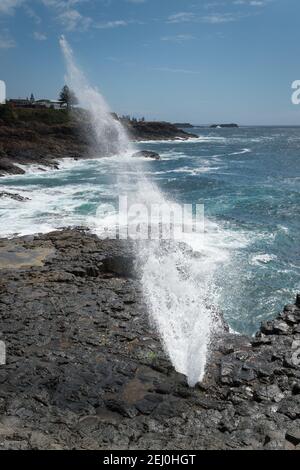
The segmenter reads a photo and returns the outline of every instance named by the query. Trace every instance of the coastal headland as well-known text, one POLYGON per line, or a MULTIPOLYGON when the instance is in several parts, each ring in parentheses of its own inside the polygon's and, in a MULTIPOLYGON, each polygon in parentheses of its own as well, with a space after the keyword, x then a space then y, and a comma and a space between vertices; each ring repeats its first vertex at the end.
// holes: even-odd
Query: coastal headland
MULTIPOLYGON (((71 113, 66 109, 31 109, 13 108, 3 104, 0 108, 0 175, 26 173, 22 165, 40 165, 44 167, 58 168, 59 160, 66 158, 80 159, 98 157, 97 148, 87 113, 76 109, 71 113)), ((186 132, 167 122, 152 122, 125 119, 121 121, 132 141, 165 140, 186 139, 197 136, 186 132)))

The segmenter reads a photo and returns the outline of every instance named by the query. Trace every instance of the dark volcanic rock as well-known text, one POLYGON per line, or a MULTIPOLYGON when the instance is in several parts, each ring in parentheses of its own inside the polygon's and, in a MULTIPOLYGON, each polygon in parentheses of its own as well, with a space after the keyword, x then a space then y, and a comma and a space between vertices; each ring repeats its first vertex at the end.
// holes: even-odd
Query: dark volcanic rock
POLYGON ((221 128, 236 128, 240 127, 236 124, 234 123, 230 123, 228 124, 214 124, 209 127, 212 128, 216 128, 220 127, 221 128))
POLYGON ((30 199, 25 197, 24 197, 16 193, 12 193, 3 191, 0 191, 0 198, 5 197, 7 197, 14 200, 19 201, 25 201, 30 199))
POLYGON ((132 156, 133 157, 141 157, 153 159, 158 160, 160 159, 160 155, 157 153, 156 152, 143 150, 144 151, 139 151, 134 153, 132 156))
POLYGON ((174 125, 178 128, 182 128, 180 129, 187 128, 193 128, 194 126, 190 123, 174 123, 174 125))
POLYGON ((5 153, 3 158, 3 154, 2 152, 2 156, 0 152, 0 176, 2 176, 6 174, 24 174, 25 172, 23 169, 13 164, 6 155, 5 153))
POLYGON ((193 137, 194 138, 199 136, 185 131, 168 122, 161 122, 155 121, 151 122, 143 121, 125 121, 123 123, 127 129, 129 134, 133 140, 139 141, 146 140, 176 140, 180 139, 185 140, 193 137))
POLYGON ((0 365, 0 449, 270 449, 295 449, 299 444, 300 403, 299 333, 300 317, 299 300, 258 332, 254 339, 225 332, 214 341, 203 382, 193 389, 187 386, 185 377, 175 371, 163 351, 156 332, 149 323, 139 279, 134 275, 134 246, 128 242, 100 240, 90 233, 78 229, 0 241, 2 261, 0 265, 0 299, 1 339, 7 345, 7 365, 0 365), (21 263, 22 256, 28 260, 21 263))
POLYGON ((17 165, 20 164, 25 165, 29 164, 40 165, 44 167, 58 168, 58 164, 57 160, 65 158, 76 158, 74 157, 86 158, 92 155, 87 142, 80 131, 78 124, 71 122, 69 124, 53 125, 48 125, 37 122, 33 122, 29 123, 21 121, 10 125, 0 125, 0 176, 7 174, 22 174, 26 172, 17 165))

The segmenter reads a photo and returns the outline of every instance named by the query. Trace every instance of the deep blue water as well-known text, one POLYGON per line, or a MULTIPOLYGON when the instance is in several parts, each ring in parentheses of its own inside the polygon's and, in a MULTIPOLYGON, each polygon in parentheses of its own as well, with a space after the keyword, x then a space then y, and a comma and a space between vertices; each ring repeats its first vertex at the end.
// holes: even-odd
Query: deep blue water
MULTIPOLYGON (((190 130, 199 135, 199 139, 186 142, 172 142, 140 143, 137 147, 158 151, 163 158, 159 161, 143 161, 143 171, 168 198, 183 203, 204 203, 206 217, 218 227, 217 234, 207 245, 226 251, 230 254, 218 268, 215 275, 218 303, 233 328, 239 331, 254 333, 261 320, 271 317, 286 303, 292 302, 300 286, 300 218, 299 214, 300 192, 300 128, 249 127, 237 129, 217 129, 197 128, 190 130)), ((118 191, 118 181, 125 176, 128 187, 135 184, 140 175, 115 158, 65 164, 60 171, 42 172, 0 179, 0 188, 26 195, 32 200, 24 203, 4 199, 0 200, 0 218, 2 235, 22 234, 49 230, 56 227, 89 223, 89 218, 94 216, 98 207, 114 200, 118 191)))

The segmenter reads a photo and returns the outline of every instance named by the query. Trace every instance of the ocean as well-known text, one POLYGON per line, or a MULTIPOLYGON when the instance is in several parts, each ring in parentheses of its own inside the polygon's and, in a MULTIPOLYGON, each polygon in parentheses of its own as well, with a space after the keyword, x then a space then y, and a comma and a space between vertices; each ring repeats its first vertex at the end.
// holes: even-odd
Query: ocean
POLYGON ((59 170, 45 170, 38 167, 29 167, 25 175, 0 178, 0 191, 9 191, 30 198, 25 201, 17 201, 7 198, 0 198, 0 237, 46 232, 62 227, 83 225, 95 230, 95 223, 115 221, 110 204, 116 204, 118 194, 136 193, 136 187, 145 177, 151 187, 144 186, 144 197, 155 188, 168 200, 183 203, 204 203, 206 221, 204 234, 194 234, 191 247, 202 254, 196 266, 198 277, 212 276, 214 289, 209 294, 232 328, 238 332, 252 334, 256 331, 261 321, 271 318, 282 310, 283 305, 292 301, 300 287, 299 277, 300 271, 300 127, 248 127, 224 129, 199 128, 189 129, 200 137, 186 141, 170 141, 142 142, 135 145, 137 149, 154 150, 162 156, 159 161, 133 159, 127 155, 79 161, 63 160, 59 170))

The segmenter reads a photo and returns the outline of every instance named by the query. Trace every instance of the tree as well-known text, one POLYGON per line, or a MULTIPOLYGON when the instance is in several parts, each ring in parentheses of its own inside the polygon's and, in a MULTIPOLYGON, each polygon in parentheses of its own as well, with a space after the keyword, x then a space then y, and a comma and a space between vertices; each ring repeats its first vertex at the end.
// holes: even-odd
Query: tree
POLYGON ((66 104, 68 109, 72 107, 74 105, 78 104, 78 100, 74 92, 66 85, 62 88, 62 89, 60 93, 59 98, 61 102, 66 104))
POLYGON ((33 93, 31 93, 30 101, 33 103, 34 101, 35 103, 35 99, 33 93))

